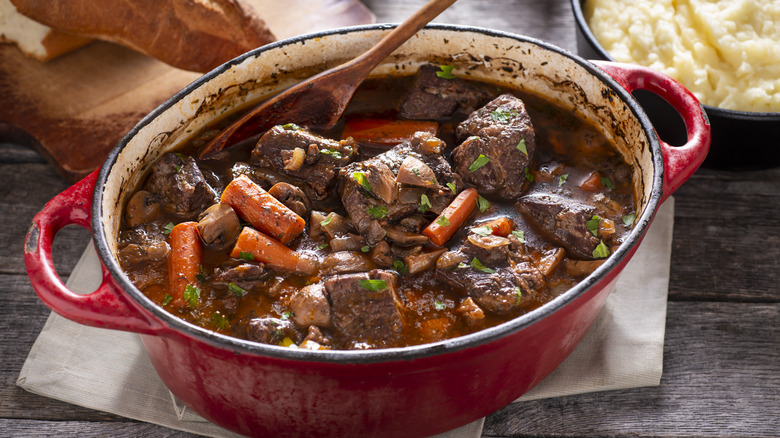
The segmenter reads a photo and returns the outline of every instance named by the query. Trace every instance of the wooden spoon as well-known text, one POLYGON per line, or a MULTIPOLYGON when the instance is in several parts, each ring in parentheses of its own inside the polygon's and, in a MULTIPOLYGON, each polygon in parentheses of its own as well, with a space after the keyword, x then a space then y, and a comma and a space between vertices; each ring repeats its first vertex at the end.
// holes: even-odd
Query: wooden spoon
POLYGON ((392 52, 457 0, 430 0, 427 4, 393 30, 371 49, 354 59, 310 78, 286 90, 264 102, 220 132, 200 153, 201 158, 214 153, 260 133, 277 124, 284 123, 294 123, 324 130, 328 130, 336 124, 357 88, 372 70, 392 52))

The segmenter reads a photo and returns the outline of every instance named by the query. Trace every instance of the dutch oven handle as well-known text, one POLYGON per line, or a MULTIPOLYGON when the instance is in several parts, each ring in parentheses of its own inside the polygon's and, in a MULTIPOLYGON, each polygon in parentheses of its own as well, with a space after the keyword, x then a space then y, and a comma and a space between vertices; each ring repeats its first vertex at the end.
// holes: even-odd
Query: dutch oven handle
POLYGON ((696 97, 680 83, 662 73, 646 67, 607 61, 591 61, 611 76, 623 87, 631 93, 638 89, 649 91, 663 98, 679 113, 685 124, 687 136, 687 142, 681 146, 672 146, 660 139, 664 162, 664 172, 663 199, 665 199, 680 187, 698 168, 704 160, 709 150, 711 137, 710 125, 705 113, 696 97))
POLYGON ((92 196, 99 171, 95 171, 52 199, 34 218, 25 240, 24 257, 27 272, 34 289, 42 301, 58 314, 83 325, 149 334, 157 334, 163 325, 144 309, 127 297, 121 289, 115 285, 108 270, 101 264, 102 274, 102 283, 94 292, 84 295, 73 292, 64 285, 54 268, 52 253, 52 244, 58 231, 68 225, 78 225, 90 230, 92 196))

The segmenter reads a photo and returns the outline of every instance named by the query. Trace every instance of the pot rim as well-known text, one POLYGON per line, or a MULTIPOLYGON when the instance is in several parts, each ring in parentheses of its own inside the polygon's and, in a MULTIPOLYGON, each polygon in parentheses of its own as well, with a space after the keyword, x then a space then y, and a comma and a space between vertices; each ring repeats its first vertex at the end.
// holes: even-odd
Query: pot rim
POLYGON ((98 255, 114 281, 132 300, 166 325, 169 330, 239 354, 252 354, 277 359, 326 363, 357 364, 416 360, 481 346, 524 329, 560 310, 582 296, 592 288, 606 279, 613 269, 618 268, 641 241, 659 206, 663 193, 664 166, 660 143, 649 119, 633 96, 606 73, 588 61, 561 48, 534 38, 479 27, 445 24, 429 24, 422 31, 447 32, 467 32, 492 37, 507 38, 533 44, 571 59, 614 91, 629 108, 641 125, 652 151, 653 170, 652 187, 643 212, 636 220, 627 238, 607 260, 592 273, 573 287, 539 308, 504 323, 463 336, 421 345, 373 350, 334 350, 320 351, 263 344, 216 333, 187 322, 167 312, 154 303, 131 283, 111 253, 102 220, 102 201, 104 186, 121 151, 138 132, 192 91, 250 57, 260 56, 266 51, 312 39, 328 36, 392 29, 396 24, 373 24, 333 29, 281 40, 253 50, 237 57, 195 80, 151 112, 126 134, 112 150, 100 169, 93 194, 92 217, 92 235, 98 255))
MULTIPOLYGON (((702 106, 708 115, 713 115, 725 118, 729 118, 738 120, 753 121, 780 122, 780 112, 760 112, 726 109, 701 103, 702 106)), ((606 50, 597 39, 591 30, 584 16, 582 5, 586 0, 570 0, 572 7, 575 20, 578 28, 590 47, 603 59, 612 62, 617 62, 606 50)))

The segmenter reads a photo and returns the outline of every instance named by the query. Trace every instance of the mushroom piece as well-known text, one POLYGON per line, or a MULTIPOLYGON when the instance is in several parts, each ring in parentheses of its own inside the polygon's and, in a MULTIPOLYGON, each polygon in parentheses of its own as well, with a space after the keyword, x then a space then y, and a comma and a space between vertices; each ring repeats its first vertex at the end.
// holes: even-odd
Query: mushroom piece
POLYGON ((280 182, 272 186, 267 192, 301 217, 308 217, 311 207, 310 201, 304 192, 298 187, 288 183, 280 182))
POLYGON ((230 205, 220 203, 212 205, 199 216, 199 221, 197 227, 202 240, 207 244, 220 249, 225 248, 232 244, 236 241, 241 230, 240 220, 230 205))
POLYGON ((290 305, 295 323, 302 327, 311 326, 328 327, 331 323, 331 310, 322 283, 316 283, 304 287, 292 295, 290 305))
POLYGON ((396 183, 396 178, 391 169, 385 164, 381 162, 376 162, 366 170, 366 176, 368 184, 375 195, 384 202, 391 205, 396 199, 397 194, 396 183))
POLYGON ((437 189, 439 186, 434 173, 429 166, 420 160, 412 156, 407 156, 403 161, 399 169, 396 178, 397 182, 414 186, 426 188, 437 189))
POLYGON ((348 234, 337 236, 329 240, 329 246, 333 252, 344 251, 355 251, 359 250, 366 245, 364 237, 353 233, 348 233, 348 234))
POLYGON ((151 192, 144 190, 140 190, 131 197, 127 204, 125 213, 128 225, 134 227, 149 222, 157 217, 161 211, 161 207, 159 203, 151 192))
POLYGON ((392 266, 394 260, 394 256, 391 252, 390 244, 387 241, 383 240, 371 249, 370 256, 372 260, 377 265, 383 267, 387 267, 392 266))
POLYGON ((408 247, 418 245, 423 245, 429 242, 429 238, 422 234, 409 232, 401 226, 393 225, 385 228, 388 238, 394 242, 397 246, 408 247))
POLYGON ((435 266, 437 261, 441 255, 448 251, 446 248, 442 248, 433 251, 410 255, 403 259, 407 266, 409 274, 415 274, 431 268, 435 266))

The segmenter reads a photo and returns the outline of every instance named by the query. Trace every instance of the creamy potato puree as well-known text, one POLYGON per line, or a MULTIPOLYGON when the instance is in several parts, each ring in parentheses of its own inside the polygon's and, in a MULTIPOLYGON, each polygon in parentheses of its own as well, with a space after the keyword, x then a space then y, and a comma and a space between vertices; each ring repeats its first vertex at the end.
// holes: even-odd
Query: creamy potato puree
POLYGON ((584 6, 584 14, 594 35, 615 60, 647 66, 663 72, 681 82, 705 104, 726 109, 759 112, 780 112, 780 0, 587 0, 584 6))

